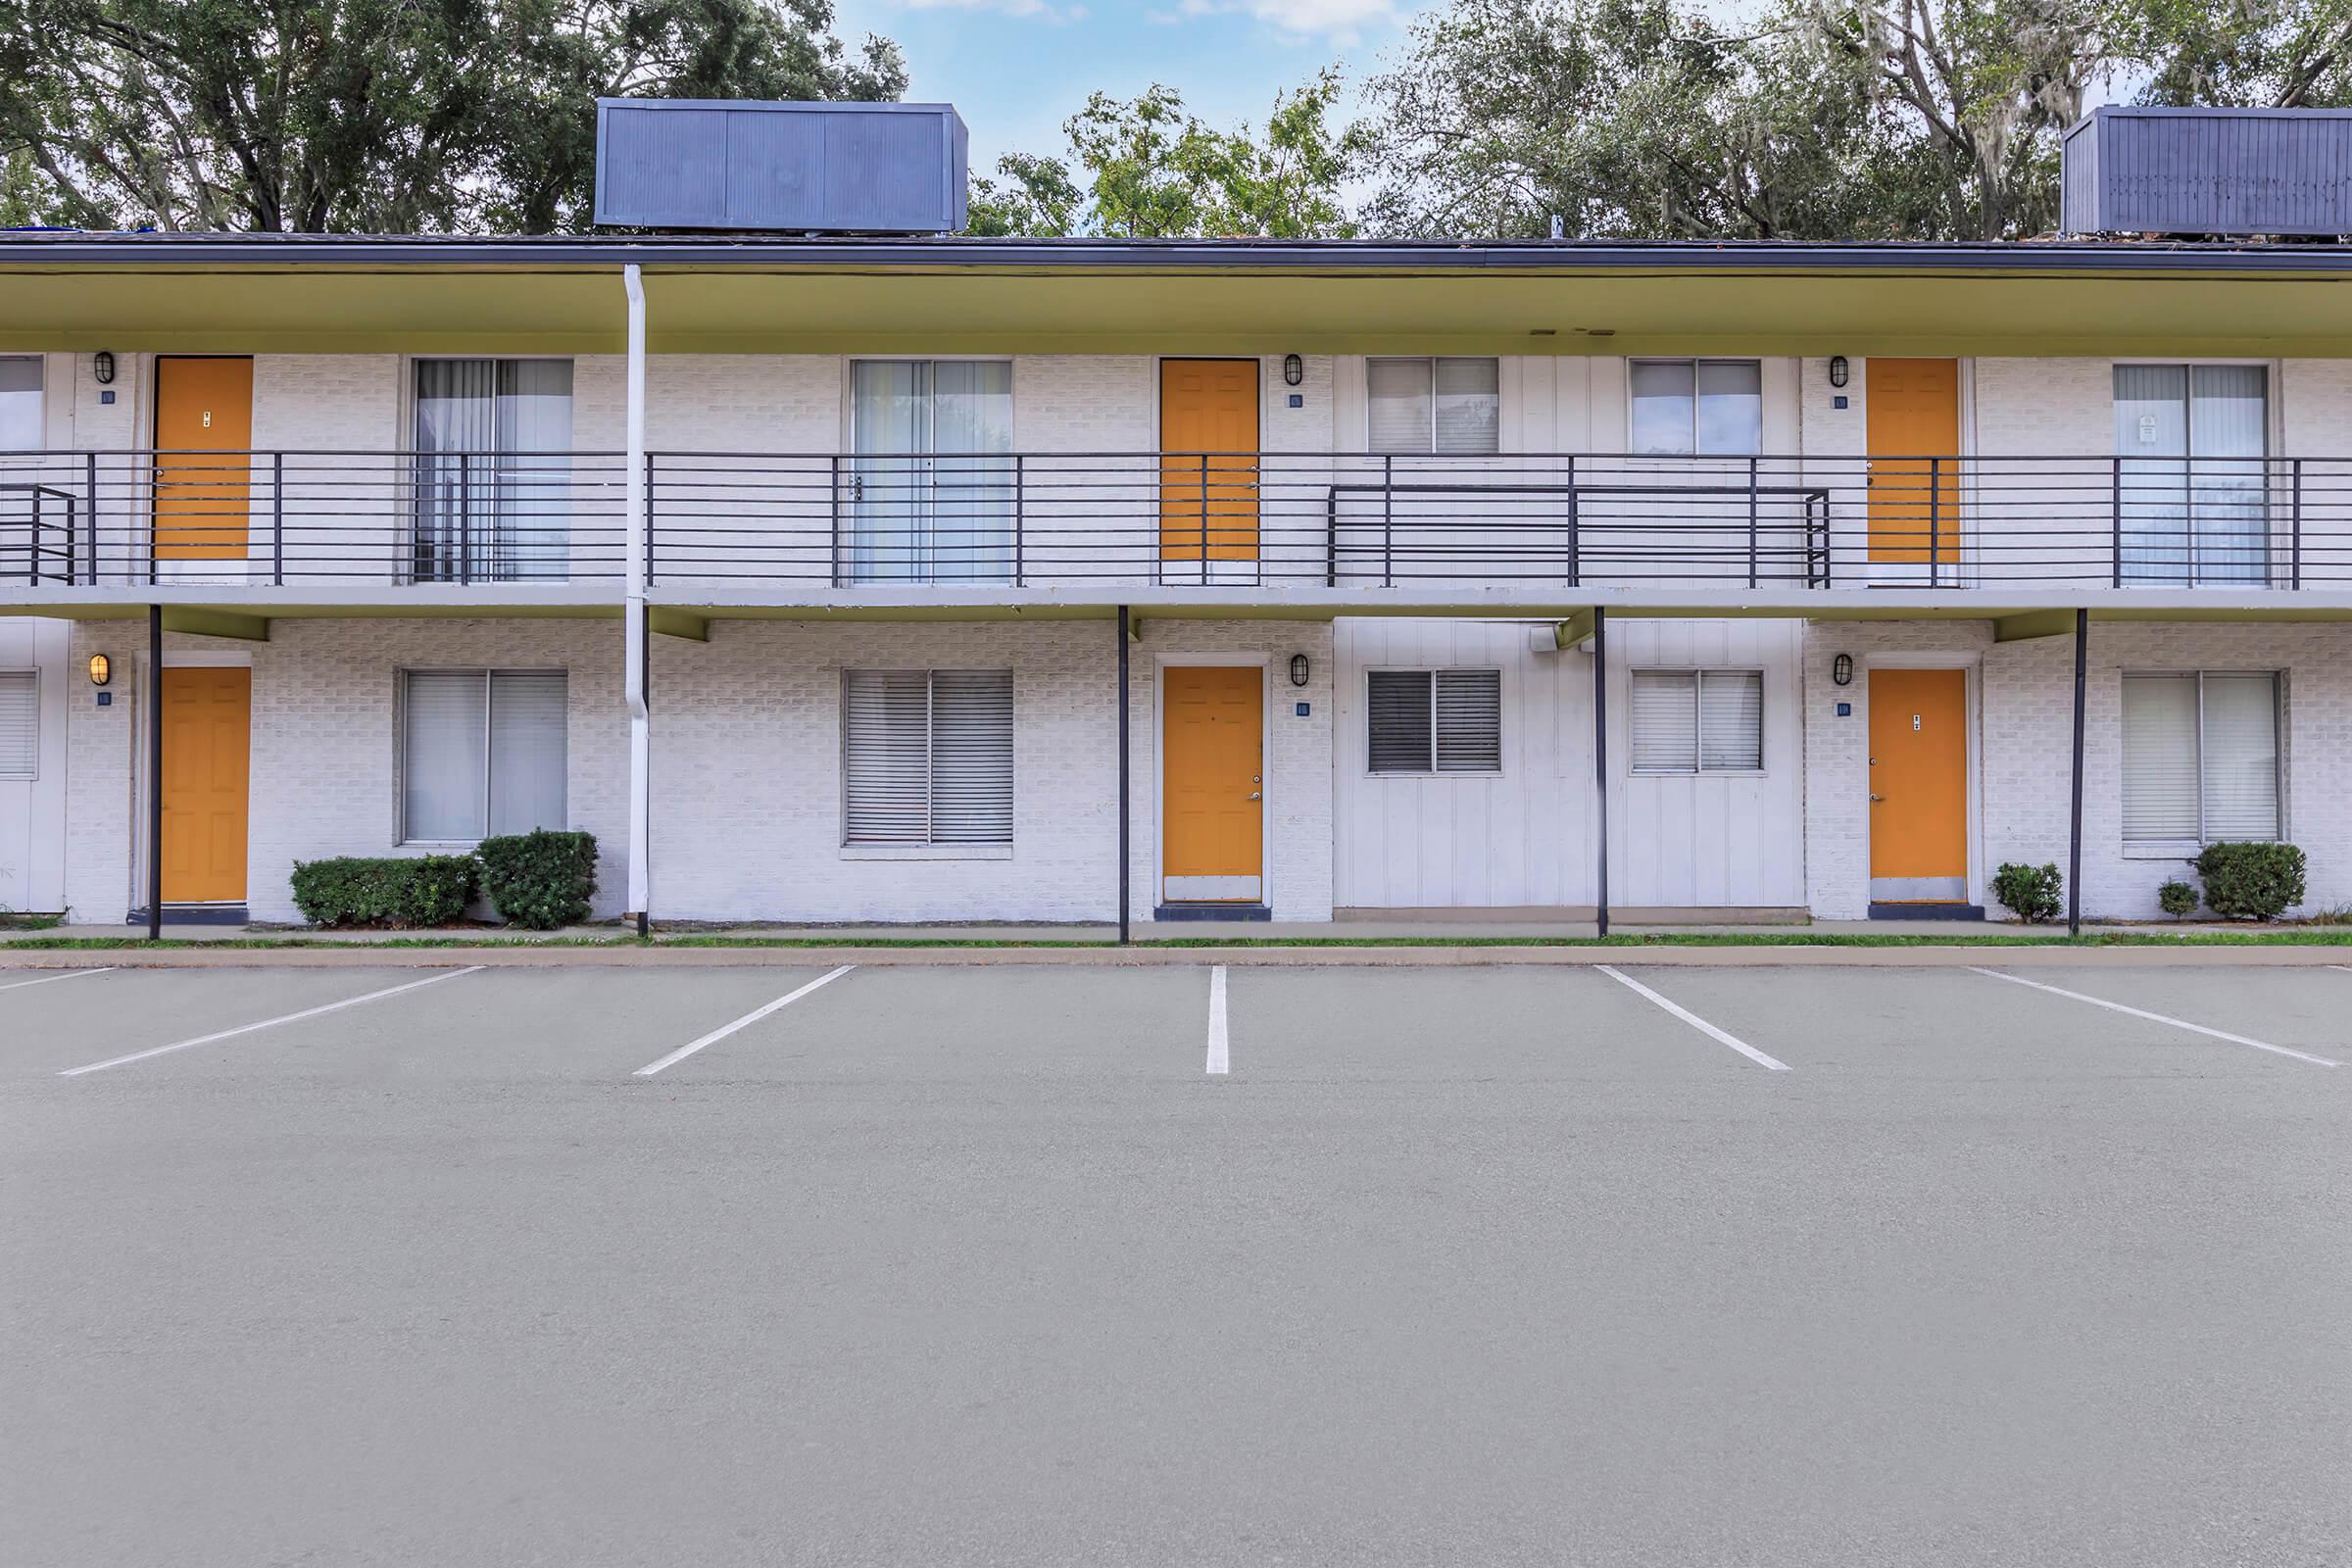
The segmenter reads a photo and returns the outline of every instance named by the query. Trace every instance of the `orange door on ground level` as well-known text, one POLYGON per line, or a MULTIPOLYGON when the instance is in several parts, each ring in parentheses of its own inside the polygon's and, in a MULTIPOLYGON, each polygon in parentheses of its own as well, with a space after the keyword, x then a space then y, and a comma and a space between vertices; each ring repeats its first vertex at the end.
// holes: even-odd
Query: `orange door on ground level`
POLYGON ((1163 897, 1176 902, 1255 902, 1262 898, 1262 806, 1263 671, 1255 667, 1172 667, 1163 671, 1163 778, 1162 789, 1163 897))
POLYGON ((236 903, 246 899, 251 670, 243 668, 167 668, 163 673, 163 895, 166 903, 236 903))
POLYGON ((250 517, 253 363, 250 358, 164 357, 155 362, 155 446, 157 450, 154 495, 155 556, 160 560, 237 560, 246 558, 250 517))
POLYGON ((1966 897, 1967 850, 1967 756, 1965 675, 1960 669, 1881 669, 1870 671, 1868 692, 1870 763, 1872 898, 1884 902, 1963 902, 1966 897))
POLYGON ((1255 560, 1258 550, 1259 367, 1257 361, 1170 359, 1161 361, 1160 412, 1162 560, 1255 560))
POLYGON ((1945 359, 1871 359, 1866 368, 1866 442, 1870 460, 1868 560, 1883 564, 1936 563, 1947 565, 1956 561, 1959 536, 1959 409, 1957 361, 1945 359), (1938 466, 1927 460, 1938 458, 1950 460, 1938 466))

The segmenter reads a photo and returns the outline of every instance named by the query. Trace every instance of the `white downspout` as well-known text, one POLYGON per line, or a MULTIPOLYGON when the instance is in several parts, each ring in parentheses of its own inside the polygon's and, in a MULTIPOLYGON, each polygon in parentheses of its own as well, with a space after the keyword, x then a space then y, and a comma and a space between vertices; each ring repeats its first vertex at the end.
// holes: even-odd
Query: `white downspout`
POLYGON ((636 915, 641 932, 650 924, 650 710, 648 701, 647 568, 651 554, 646 486, 646 308, 639 266, 625 266, 623 279, 627 301, 624 644, 624 691, 629 719, 630 756, 626 912, 636 915))

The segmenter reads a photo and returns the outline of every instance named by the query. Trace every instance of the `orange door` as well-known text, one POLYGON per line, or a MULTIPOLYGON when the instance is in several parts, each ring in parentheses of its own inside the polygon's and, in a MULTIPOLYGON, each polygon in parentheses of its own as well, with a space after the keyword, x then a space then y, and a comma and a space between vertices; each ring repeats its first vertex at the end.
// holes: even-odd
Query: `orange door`
POLYGON ((246 863, 251 671, 243 668, 167 668, 163 673, 163 895, 166 903, 237 903, 247 897, 246 863))
POLYGON ((159 560, 245 559, 250 509, 253 362, 248 358, 159 357, 156 363, 156 469, 154 503, 155 554, 159 560))
POLYGON ((1259 364, 1254 360, 1169 360, 1161 361, 1160 412, 1162 560, 1255 560, 1258 544, 1259 364))
POLYGON ((1967 758, 1965 675, 1960 669, 1873 669, 1868 686, 1871 810, 1871 896, 1877 902, 1965 902, 1967 891, 1967 758))
POLYGON ((1947 565, 1957 561, 1959 416, 1957 362, 1948 359, 1872 359, 1866 363, 1867 449, 1870 456, 1868 560, 1883 564, 1935 563, 1947 565), (1953 459, 1938 466, 1925 460, 1953 459))
POLYGON ((1176 902, 1256 902, 1262 898, 1262 805, 1263 670, 1253 667, 1172 667, 1163 671, 1163 786, 1162 791, 1163 897, 1176 902))

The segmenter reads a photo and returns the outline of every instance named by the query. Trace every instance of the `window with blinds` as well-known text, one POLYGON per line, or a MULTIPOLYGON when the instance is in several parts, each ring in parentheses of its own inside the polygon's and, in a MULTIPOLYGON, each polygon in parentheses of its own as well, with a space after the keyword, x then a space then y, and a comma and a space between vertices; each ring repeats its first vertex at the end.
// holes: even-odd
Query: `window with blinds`
POLYGON ((1498 451, 1499 425, 1498 361, 1491 358, 1378 358, 1367 361, 1368 446, 1373 453, 1404 455, 1490 455, 1498 451))
POLYGON ((1438 773, 1443 774, 1496 773, 1501 770, 1501 705, 1499 669, 1444 669, 1440 670, 1378 670, 1367 673, 1367 770, 1383 774, 1438 773))
POLYGON ((26 781, 38 777, 38 676, 34 671, 0 671, 0 780, 26 781))
POLYGON ((1007 670, 851 670, 844 674, 844 842, 851 845, 958 846, 1009 845, 1012 841, 1013 790, 1012 674, 1007 670))
POLYGON ((567 675, 562 671, 416 670, 404 676, 402 768, 403 839, 407 842, 465 842, 543 828, 564 828, 566 816, 567 675))
POLYGON ((1763 702, 1760 670, 1635 670, 1631 678, 1631 769, 1636 773, 1757 772, 1763 769, 1763 702))
POLYGON ((2123 679, 2123 836, 2126 843, 2156 844, 2276 840, 2279 835, 2278 685, 2276 673, 2198 673, 2184 674, 2127 674, 2123 679))

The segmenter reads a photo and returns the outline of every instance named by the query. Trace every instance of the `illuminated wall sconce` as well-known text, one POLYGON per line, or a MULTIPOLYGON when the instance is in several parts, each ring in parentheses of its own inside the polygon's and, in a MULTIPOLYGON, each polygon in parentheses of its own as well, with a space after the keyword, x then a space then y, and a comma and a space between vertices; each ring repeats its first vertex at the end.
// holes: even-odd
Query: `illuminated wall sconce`
POLYGON ((88 662, 88 675, 93 685, 102 688, 108 685, 111 679, 111 662, 108 656, 102 653, 92 655, 88 662))

